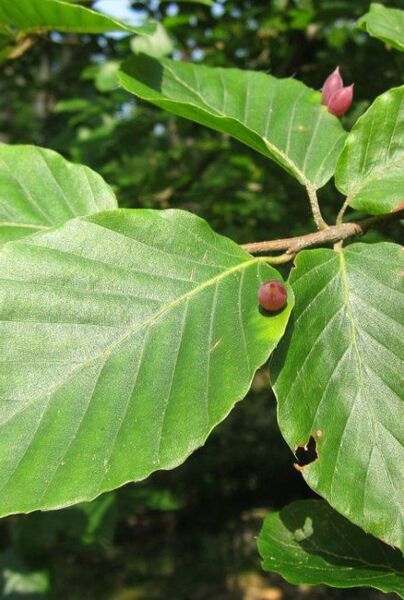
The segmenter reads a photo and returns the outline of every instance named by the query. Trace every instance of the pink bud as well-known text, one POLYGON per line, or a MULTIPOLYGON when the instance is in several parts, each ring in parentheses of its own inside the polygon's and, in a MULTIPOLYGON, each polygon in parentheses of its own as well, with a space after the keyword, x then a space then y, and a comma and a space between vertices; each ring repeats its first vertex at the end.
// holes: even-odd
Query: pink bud
POLYGON ((322 104, 328 105, 330 99, 333 94, 337 91, 343 88, 343 81, 341 76, 339 72, 339 67, 337 67, 332 74, 327 77, 322 88, 322 104))
POLYGON ((329 112, 334 115, 340 116, 347 112, 350 107, 352 103, 353 97, 353 92, 354 84, 335 91, 329 99, 327 104, 329 112))

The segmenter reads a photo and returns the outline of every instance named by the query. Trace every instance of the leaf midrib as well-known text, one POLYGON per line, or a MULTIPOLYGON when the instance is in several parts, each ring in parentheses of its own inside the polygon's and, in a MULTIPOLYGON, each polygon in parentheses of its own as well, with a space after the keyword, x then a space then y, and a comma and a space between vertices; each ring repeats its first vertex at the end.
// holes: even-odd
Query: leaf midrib
POLYGON ((256 257, 249 260, 246 260, 220 273, 198 285, 194 288, 169 303, 141 323, 131 328, 117 339, 106 346, 99 352, 79 365, 77 368, 72 370, 67 377, 60 381, 52 387, 48 388, 45 393, 34 397, 5 420, 0 423, 0 427, 4 427, 17 416, 41 399, 54 393, 69 381, 75 375, 83 369, 100 359, 107 356, 116 348, 136 333, 146 327, 151 325, 182 302, 187 301, 198 293, 212 285, 216 285, 220 281, 233 274, 254 264, 262 263, 266 263, 266 257, 256 257))

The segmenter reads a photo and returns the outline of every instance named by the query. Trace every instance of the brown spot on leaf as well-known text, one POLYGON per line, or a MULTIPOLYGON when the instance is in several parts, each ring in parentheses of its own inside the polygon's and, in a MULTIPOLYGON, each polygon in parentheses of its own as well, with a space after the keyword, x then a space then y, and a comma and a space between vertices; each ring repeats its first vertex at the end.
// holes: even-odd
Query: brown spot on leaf
POLYGON ((392 212, 398 212, 402 210, 404 210, 404 202, 399 203, 396 207, 395 207, 390 211, 392 212))
POLYGON ((321 431, 320 429, 316 431, 316 436, 319 438, 321 438, 323 435, 322 429, 321 431))

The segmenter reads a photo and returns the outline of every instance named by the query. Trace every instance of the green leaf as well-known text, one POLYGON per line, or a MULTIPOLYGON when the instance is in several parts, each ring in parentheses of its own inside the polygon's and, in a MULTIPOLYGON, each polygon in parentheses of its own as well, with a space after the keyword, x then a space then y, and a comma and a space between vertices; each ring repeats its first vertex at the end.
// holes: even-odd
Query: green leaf
POLYGON ((357 122, 347 137, 344 148, 338 161, 335 176, 336 184, 339 190, 348 196, 349 205, 356 209, 373 214, 386 213, 400 208, 404 200, 404 172, 403 168, 404 160, 404 86, 390 90, 377 98, 363 116, 359 118, 357 122))
POLYGON ((55 152, 34 146, 10 146, 0 143, 0 244, 13 240, 62 224, 73 217, 90 214, 117 207, 116 199, 112 191, 100 176, 87 167, 71 163, 55 152))
POLYGON ((31 598, 34 596, 47 594, 50 588, 49 581, 49 575, 46 571, 26 572, 16 571, 9 569, 5 569, 3 572, 4 586, 4 598, 11 597, 17 593, 17 597, 26 596, 29 594, 31 598))
POLYGON ((278 401, 278 419, 283 435, 292 449, 306 446, 310 439, 315 442, 318 458, 301 469, 308 484, 349 520, 388 543, 404 549, 404 506, 402 500, 404 485, 404 412, 403 408, 404 334, 403 252, 399 245, 388 243, 370 244, 354 244, 339 252, 326 249, 305 251, 298 255, 290 279, 296 298, 296 305, 288 331, 274 358, 272 378, 278 401))
POLYGON ((155 31, 155 23, 148 23, 143 26, 133 26, 83 6, 59 0, 2 0, 0 4, 0 24, 14 27, 26 33, 46 31, 52 31, 82 33, 102 33, 112 31, 122 31, 140 34, 149 34, 155 31))
POLYGON ((324 501, 316 500, 295 501, 279 512, 268 514, 258 539, 258 547, 263 560, 263 570, 277 572, 292 584, 325 584, 336 588, 372 587, 387 593, 394 592, 404 598, 404 560, 400 552, 389 547, 367 534, 334 511, 324 501))
POLYGON ((377 3, 372 3, 369 12, 359 19, 357 26, 365 30, 370 35, 384 42, 398 50, 404 52, 404 11, 386 7, 377 3))
POLYGON ((16 553, 14 549, 10 549, 0 553, 0 598, 4 599, 8 598, 12 600, 23 598, 30 600, 34 598, 39 598, 45 594, 47 598, 50 591, 50 579, 48 571, 33 571, 27 568, 21 556, 16 553))
POLYGON ((137 36, 132 38, 130 43, 132 51, 135 53, 143 53, 157 58, 163 56, 171 54, 174 50, 174 46, 172 41, 163 25, 159 23, 154 34, 146 37, 142 36, 137 36))
POLYGON ((119 77, 123 87, 133 94, 175 114, 188 118, 213 129, 229 134, 276 162, 308 188, 318 188, 324 185, 333 174, 337 158, 342 148, 345 132, 337 118, 330 114, 321 103, 320 94, 294 79, 281 80, 263 73, 233 69, 213 68, 165 59, 158 60, 145 56, 137 56, 126 61, 119 72, 119 77))
POLYGON ((288 306, 281 313, 269 317, 261 314, 257 305, 257 291, 262 281, 280 277, 279 273, 265 263, 265 258, 253 258, 233 242, 214 233, 204 221, 184 211, 117 210, 70 221, 62 227, 5 245, 0 257, 1 354, 0 453, 0 514, 55 508, 90 499, 127 482, 142 479, 158 469, 170 469, 182 463, 191 452, 203 444, 211 431, 247 393, 256 369, 265 362, 283 334, 294 299, 290 289, 288 306))
POLYGON ((119 83, 117 75, 120 64, 118 61, 112 61, 112 60, 104 63, 99 66, 95 78, 95 85, 98 91, 103 92, 108 92, 118 88, 119 87, 119 83))
MULTIPOLYGON (((80 537, 82 544, 90 544, 100 543, 103 545, 112 545, 118 513, 118 509, 116 505, 116 498, 114 493, 106 494, 91 502, 85 502, 76 506, 73 510, 80 515, 84 515, 86 518, 80 537)), ((61 528, 65 529, 64 522, 61 528)))

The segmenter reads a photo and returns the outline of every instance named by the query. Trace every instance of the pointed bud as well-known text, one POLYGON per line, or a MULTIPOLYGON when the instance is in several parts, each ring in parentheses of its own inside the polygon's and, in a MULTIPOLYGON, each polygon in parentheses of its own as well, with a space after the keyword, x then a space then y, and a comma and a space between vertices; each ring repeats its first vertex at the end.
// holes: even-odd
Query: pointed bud
POLYGON ((328 110, 332 115, 340 116, 347 112, 350 107, 352 103, 353 97, 353 92, 354 84, 351 85, 336 91, 330 98, 328 102, 328 110))
POLYGON ((322 88, 322 104, 328 105, 330 99, 333 94, 337 91, 343 88, 343 81, 339 71, 339 67, 337 67, 332 74, 327 77, 322 88))

